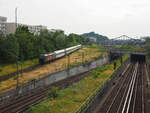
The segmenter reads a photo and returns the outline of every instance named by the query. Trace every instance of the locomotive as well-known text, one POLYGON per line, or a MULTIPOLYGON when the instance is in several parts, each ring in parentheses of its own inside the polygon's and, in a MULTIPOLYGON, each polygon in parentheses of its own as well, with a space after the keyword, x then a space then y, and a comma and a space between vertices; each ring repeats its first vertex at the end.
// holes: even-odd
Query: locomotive
POLYGON ((65 49, 59 50, 46 54, 41 54, 39 58, 39 63, 42 64, 43 64, 54 61, 55 60, 70 54, 79 49, 83 46, 81 45, 75 45, 77 46, 70 47, 65 49))

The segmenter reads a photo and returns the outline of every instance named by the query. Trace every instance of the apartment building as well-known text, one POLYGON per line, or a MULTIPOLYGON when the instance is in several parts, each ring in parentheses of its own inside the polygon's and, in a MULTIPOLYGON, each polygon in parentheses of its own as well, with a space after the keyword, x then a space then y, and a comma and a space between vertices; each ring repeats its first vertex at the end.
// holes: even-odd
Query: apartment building
MULTIPOLYGON (((4 35, 13 34, 16 32, 16 27, 16 23, 12 22, 13 23, 7 22, 7 18, 5 17, 0 16, 0 32, 1 30, 4 35)), ((47 26, 39 25, 32 25, 20 24, 21 23, 17 24, 17 26, 27 26, 30 32, 34 34, 35 35, 39 35, 41 30, 47 29, 47 26)))
MULTIPOLYGON (((47 27, 46 26, 38 25, 32 25, 20 24, 21 23, 17 24, 17 26, 27 26, 29 31, 30 32, 34 34, 35 35, 39 35, 41 30, 47 29, 47 27)), ((6 28, 6 35, 11 34, 11 33, 14 34, 16 32, 16 23, 7 23, 5 24, 6 28)))
POLYGON ((5 17, 0 16, 0 31, 4 34, 6 34, 6 24, 5 23, 7 22, 7 18, 5 17))

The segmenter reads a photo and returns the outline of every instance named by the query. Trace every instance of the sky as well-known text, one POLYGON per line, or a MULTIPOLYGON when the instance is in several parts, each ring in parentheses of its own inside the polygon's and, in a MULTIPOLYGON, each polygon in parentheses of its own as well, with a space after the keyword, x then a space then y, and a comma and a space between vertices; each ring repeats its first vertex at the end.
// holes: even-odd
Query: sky
POLYGON ((48 27, 50 29, 60 29, 64 30, 67 34, 71 33, 75 33, 80 34, 89 32, 93 31, 102 35, 108 36, 109 38, 113 38, 118 37, 122 35, 127 35, 131 37, 144 36, 150 36, 150 0, 0 0, 0 16, 4 16, 8 18, 8 22, 14 22, 15 20, 15 7, 19 8, 18 9, 18 23, 28 24, 33 25, 44 25, 48 27))

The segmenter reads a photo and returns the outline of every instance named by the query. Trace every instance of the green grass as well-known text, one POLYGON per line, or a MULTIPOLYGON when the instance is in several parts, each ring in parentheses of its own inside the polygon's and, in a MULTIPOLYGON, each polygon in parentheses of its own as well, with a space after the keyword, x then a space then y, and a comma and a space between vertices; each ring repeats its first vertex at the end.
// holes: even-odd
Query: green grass
POLYGON ((137 51, 145 51, 145 48, 144 47, 140 47, 128 46, 117 46, 114 48, 118 48, 124 50, 137 51))
MULTIPOLYGON (((35 106, 34 106, 30 109, 29 109, 28 113, 73 113, 77 111, 81 106, 82 105, 86 102, 89 96, 93 94, 98 87, 100 87, 101 88, 106 81, 110 80, 110 77, 114 71, 113 66, 113 64, 109 64, 111 65, 108 65, 101 67, 94 71, 90 73, 91 74, 80 81, 65 89, 59 91, 58 93, 58 97, 54 99, 48 99, 35 106)), ((126 55, 123 57, 123 61, 125 61, 128 57, 128 55, 126 55)), ((117 69, 120 65, 120 62, 121 61, 117 60, 117 69)))
MULTIPOLYGON (((1 69, 0 74, 0 76, 6 75, 17 71, 17 65, 15 64, 0 64, 1 69)), ((32 59, 34 60, 30 60, 24 61, 23 65, 23 69, 33 66, 39 63, 38 60, 39 59, 32 59)), ((19 70, 21 70, 21 64, 19 67, 19 70)))

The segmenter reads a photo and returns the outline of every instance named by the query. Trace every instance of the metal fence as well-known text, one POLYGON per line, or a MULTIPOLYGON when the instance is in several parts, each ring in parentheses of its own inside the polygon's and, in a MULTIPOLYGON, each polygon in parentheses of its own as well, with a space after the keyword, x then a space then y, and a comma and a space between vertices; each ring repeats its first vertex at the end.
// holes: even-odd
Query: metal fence
POLYGON ((129 64, 130 60, 129 57, 116 71, 112 74, 110 81, 105 82, 102 86, 96 89, 94 93, 90 96, 89 97, 81 106, 75 113, 90 113, 95 109, 97 105, 105 94, 107 93, 115 81, 116 78, 124 71, 125 67, 129 64))

